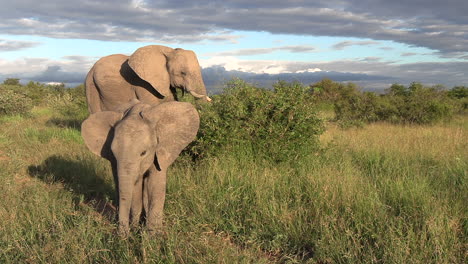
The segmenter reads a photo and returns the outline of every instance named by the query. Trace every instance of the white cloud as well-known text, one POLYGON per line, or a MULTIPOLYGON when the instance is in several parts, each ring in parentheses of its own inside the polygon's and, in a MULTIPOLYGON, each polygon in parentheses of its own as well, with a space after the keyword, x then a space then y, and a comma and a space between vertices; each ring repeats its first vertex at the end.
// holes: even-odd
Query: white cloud
POLYGON ((0 59, 0 72, 4 75, 11 75, 16 74, 25 73, 25 71, 33 73, 38 72, 44 69, 44 64, 50 60, 43 58, 21 58, 23 59, 11 60, 0 59))
POLYGON ((252 55, 267 54, 276 52, 280 51, 294 53, 306 53, 315 52, 316 48, 312 46, 308 45, 290 45, 288 46, 283 46, 263 48, 242 49, 236 50, 227 51, 216 53, 208 54, 206 55, 213 56, 247 56, 252 55))
POLYGON ((368 46, 375 45, 379 44, 379 42, 373 41, 342 41, 344 42, 340 42, 334 45, 333 46, 334 49, 338 50, 342 50, 350 46, 368 46))
POLYGON ((232 56, 216 56, 209 59, 204 60, 200 60, 200 65, 204 68, 215 66, 220 66, 224 67, 228 71, 238 71, 251 73, 262 74, 269 74, 292 73, 292 71, 288 69, 288 65, 292 62, 279 61, 265 60, 242 60, 232 56))
POLYGON ((203 68, 206 68, 214 66, 223 66, 226 70, 231 71, 235 70, 240 71, 244 71, 241 65, 241 60, 233 56, 216 56, 209 59, 199 59, 200 66, 203 68))
POLYGON ((27 41, 11 40, 5 39, 0 39, 0 51, 15 51, 30 48, 35 47, 41 44, 40 42, 27 41))
POLYGON ((309 73, 319 72, 323 71, 319 68, 308 68, 310 69, 303 70, 299 70, 294 73, 304 73, 308 72, 309 73))
POLYGON ((95 62, 95 58, 91 57, 77 56, 68 56, 60 60, 55 60, 44 58, 22 58, 14 60, 10 60, 0 59, 0 78, 19 78, 24 81, 34 80, 35 81, 49 82, 80 83, 84 81, 84 77, 95 62))

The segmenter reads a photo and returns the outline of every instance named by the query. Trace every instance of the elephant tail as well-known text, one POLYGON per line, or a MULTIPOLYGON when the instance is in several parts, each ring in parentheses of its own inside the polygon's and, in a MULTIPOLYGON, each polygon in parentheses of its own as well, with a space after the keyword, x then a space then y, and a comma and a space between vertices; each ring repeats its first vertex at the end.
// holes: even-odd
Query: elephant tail
POLYGON ((102 111, 101 107, 100 96, 98 89, 96 86, 94 79, 94 65, 88 73, 85 82, 85 87, 86 95, 88 106, 88 110, 90 114, 102 111))

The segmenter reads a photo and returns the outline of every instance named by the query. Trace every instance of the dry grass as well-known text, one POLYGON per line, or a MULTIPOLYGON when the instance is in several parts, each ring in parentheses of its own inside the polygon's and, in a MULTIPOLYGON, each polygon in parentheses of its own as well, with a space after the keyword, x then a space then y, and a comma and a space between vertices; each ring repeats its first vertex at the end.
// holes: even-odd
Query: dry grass
POLYGON ((375 124, 359 129, 341 130, 331 124, 321 140, 326 149, 292 164, 274 164, 253 162, 249 157, 236 153, 201 163, 194 167, 187 163, 176 164, 169 173, 166 207, 166 231, 163 236, 149 237, 143 230, 135 230, 127 241, 115 235, 115 213, 108 204, 112 202, 114 190, 108 162, 90 153, 81 142, 75 121, 63 120, 49 109, 35 109, 32 117, 8 117, 0 120, 0 263, 467 263, 467 210, 465 204, 468 199, 467 126, 468 120, 465 116, 451 123, 430 127, 375 124))
POLYGON ((374 123, 361 128, 355 128, 343 130, 334 125, 330 125, 326 132, 322 135, 321 140, 324 144, 328 144, 332 143, 344 147, 349 150, 358 151, 366 151, 370 150, 388 154, 407 156, 417 156, 437 159, 442 160, 454 159, 459 160, 468 157, 468 136, 466 128, 458 126, 437 125, 431 126, 401 126, 384 123, 374 123))

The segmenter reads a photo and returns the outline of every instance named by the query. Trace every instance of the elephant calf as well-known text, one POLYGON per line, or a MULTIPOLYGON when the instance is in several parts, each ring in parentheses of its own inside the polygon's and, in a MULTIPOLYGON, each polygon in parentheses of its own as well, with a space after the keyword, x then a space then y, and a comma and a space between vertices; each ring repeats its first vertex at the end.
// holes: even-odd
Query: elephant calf
POLYGON ((118 207, 119 232, 124 235, 128 235, 130 218, 133 225, 139 222, 141 211, 145 210, 147 217, 147 224, 149 231, 153 232, 162 227, 163 211, 166 187, 166 173, 168 168, 175 160, 186 146, 195 139, 199 126, 199 116, 194 106, 189 103, 172 101, 156 105, 137 103, 125 112, 104 111, 91 114, 82 124, 82 136, 87 147, 95 154, 105 158, 111 162, 118 192, 119 209, 118 207))

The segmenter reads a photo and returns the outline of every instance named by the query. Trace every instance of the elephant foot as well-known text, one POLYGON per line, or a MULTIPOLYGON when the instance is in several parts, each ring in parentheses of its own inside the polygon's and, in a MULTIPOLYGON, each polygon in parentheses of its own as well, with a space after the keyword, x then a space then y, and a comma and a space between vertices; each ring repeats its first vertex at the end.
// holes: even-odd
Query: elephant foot
POLYGON ((152 235, 160 235, 164 233, 163 220, 163 218, 161 217, 157 217, 155 220, 154 218, 152 222, 151 219, 148 219, 147 226, 148 233, 152 235))
POLYGON ((128 238, 128 237, 130 233, 130 229, 128 225, 119 224, 118 229, 118 234, 120 237, 125 239, 128 238))
POLYGON ((133 215, 131 219, 130 227, 131 226, 133 228, 135 228, 139 226, 142 220, 141 219, 141 215, 133 215))
POLYGON ((163 227, 157 228, 149 228, 148 226, 147 231, 147 233, 151 236, 155 236, 165 238, 167 238, 167 232, 163 227))

